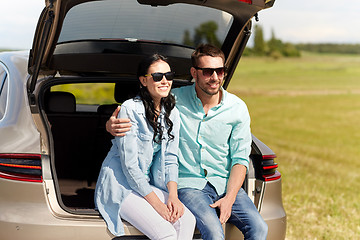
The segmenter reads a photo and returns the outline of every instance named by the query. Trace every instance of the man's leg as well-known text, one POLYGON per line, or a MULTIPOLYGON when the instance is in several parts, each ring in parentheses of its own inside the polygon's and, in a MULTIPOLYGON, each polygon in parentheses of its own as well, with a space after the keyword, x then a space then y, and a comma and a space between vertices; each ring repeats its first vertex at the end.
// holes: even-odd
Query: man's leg
POLYGON ((179 198, 184 205, 193 213, 196 219, 196 225, 200 232, 202 236, 203 240, 223 240, 224 238, 223 228, 222 227, 215 209, 211 208, 209 205, 213 203, 217 196, 215 189, 208 184, 201 190, 190 188, 179 189, 178 192, 179 198))
POLYGON ((268 229, 267 225, 261 216, 253 203, 244 190, 241 188, 237 196, 234 204, 232 208, 232 214, 228 221, 228 222, 233 224, 243 233, 245 240, 261 240, 266 239, 268 229))

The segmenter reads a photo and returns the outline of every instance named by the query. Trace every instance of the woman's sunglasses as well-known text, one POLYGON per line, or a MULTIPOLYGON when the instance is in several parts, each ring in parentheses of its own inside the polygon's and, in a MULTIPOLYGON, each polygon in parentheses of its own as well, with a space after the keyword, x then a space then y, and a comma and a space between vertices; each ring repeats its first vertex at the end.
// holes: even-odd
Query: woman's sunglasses
POLYGON ((226 68, 225 67, 213 68, 206 68, 194 67, 195 69, 202 70, 203 74, 205 77, 209 77, 213 75, 214 71, 215 71, 218 76, 219 77, 223 77, 225 73, 226 68))
MULTIPOLYGON (((175 75, 175 73, 173 72, 169 72, 163 73, 157 72, 155 73, 151 73, 151 75, 154 81, 157 82, 161 81, 162 80, 164 75, 167 80, 173 80, 175 75)), ((146 74, 145 77, 150 76, 150 74, 146 74)))

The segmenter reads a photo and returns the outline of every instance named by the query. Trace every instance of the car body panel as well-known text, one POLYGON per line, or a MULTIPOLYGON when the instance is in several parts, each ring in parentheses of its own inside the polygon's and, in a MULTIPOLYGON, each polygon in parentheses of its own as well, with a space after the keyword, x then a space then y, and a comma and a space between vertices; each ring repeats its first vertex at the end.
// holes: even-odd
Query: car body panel
MULTIPOLYGON (((35 183, 19 182, 0 178, 0 192, 9 194, 0 194, 0 239, 35 239, 33 240, 48 239, 50 235, 52 239, 111 239, 115 237, 107 231, 106 224, 98 214, 92 215, 74 215, 66 212, 60 207, 49 203, 53 203, 57 201, 48 201, 48 198, 56 197, 53 181, 45 181, 42 183, 35 183), (61 216, 58 212, 62 212, 61 216)), ((125 233, 134 236, 143 234, 129 224, 125 222, 125 233)))
POLYGON ((0 152, 13 153, 23 152, 26 153, 40 153, 40 136, 32 118, 27 99, 27 95, 25 86, 28 75, 24 69, 26 69, 28 58, 28 54, 24 52, 19 52, 17 53, 3 53, 0 61, 7 67, 9 72, 7 82, 8 80, 8 95, 9 97, 4 115, 2 119, 0 119, 0 130, 2 136, 12 136, 10 137, 0 137, 0 152), (24 80, 19 82, 18 79, 24 80), (26 128, 26 131, 21 130, 26 128))
MULTIPOLYGON (((281 179, 269 182, 267 182, 263 189, 260 212, 264 219, 265 219, 269 229, 269 232, 267 238, 270 239, 285 239, 286 231, 286 218, 287 220, 286 214, 284 208, 282 204, 282 186, 281 179)), ((260 183, 264 185, 264 182, 260 183)))

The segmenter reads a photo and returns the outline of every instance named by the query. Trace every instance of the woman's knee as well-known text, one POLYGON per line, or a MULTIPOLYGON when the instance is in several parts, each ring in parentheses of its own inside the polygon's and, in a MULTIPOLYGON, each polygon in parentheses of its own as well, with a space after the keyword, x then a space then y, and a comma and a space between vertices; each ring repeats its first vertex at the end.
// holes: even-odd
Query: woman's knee
POLYGON ((150 239, 159 240, 177 240, 177 232, 170 222, 164 222, 160 224, 155 228, 153 228, 153 232, 150 234, 149 235, 150 239))
POLYGON ((188 226, 189 227, 195 228, 196 223, 196 219, 194 215, 191 212, 191 211, 186 208, 185 207, 184 215, 180 218, 181 222, 182 222, 188 226))

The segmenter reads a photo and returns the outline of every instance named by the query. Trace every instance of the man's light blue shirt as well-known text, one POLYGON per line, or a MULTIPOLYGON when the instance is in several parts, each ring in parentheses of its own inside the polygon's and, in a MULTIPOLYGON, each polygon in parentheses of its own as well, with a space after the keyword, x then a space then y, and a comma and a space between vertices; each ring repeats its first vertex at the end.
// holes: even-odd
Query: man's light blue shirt
POLYGON ((223 89, 221 102, 216 106, 209 110, 207 115, 205 114, 201 100, 197 97, 195 89, 195 84, 171 90, 176 97, 176 106, 179 111, 181 120, 179 144, 179 173, 178 188, 188 188, 203 189, 208 181, 212 184, 219 195, 223 194, 226 190, 227 181, 230 175, 231 168, 236 164, 240 164, 248 167, 252 140, 250 128, 250 118, 246 104, 239 98, 223 89))

